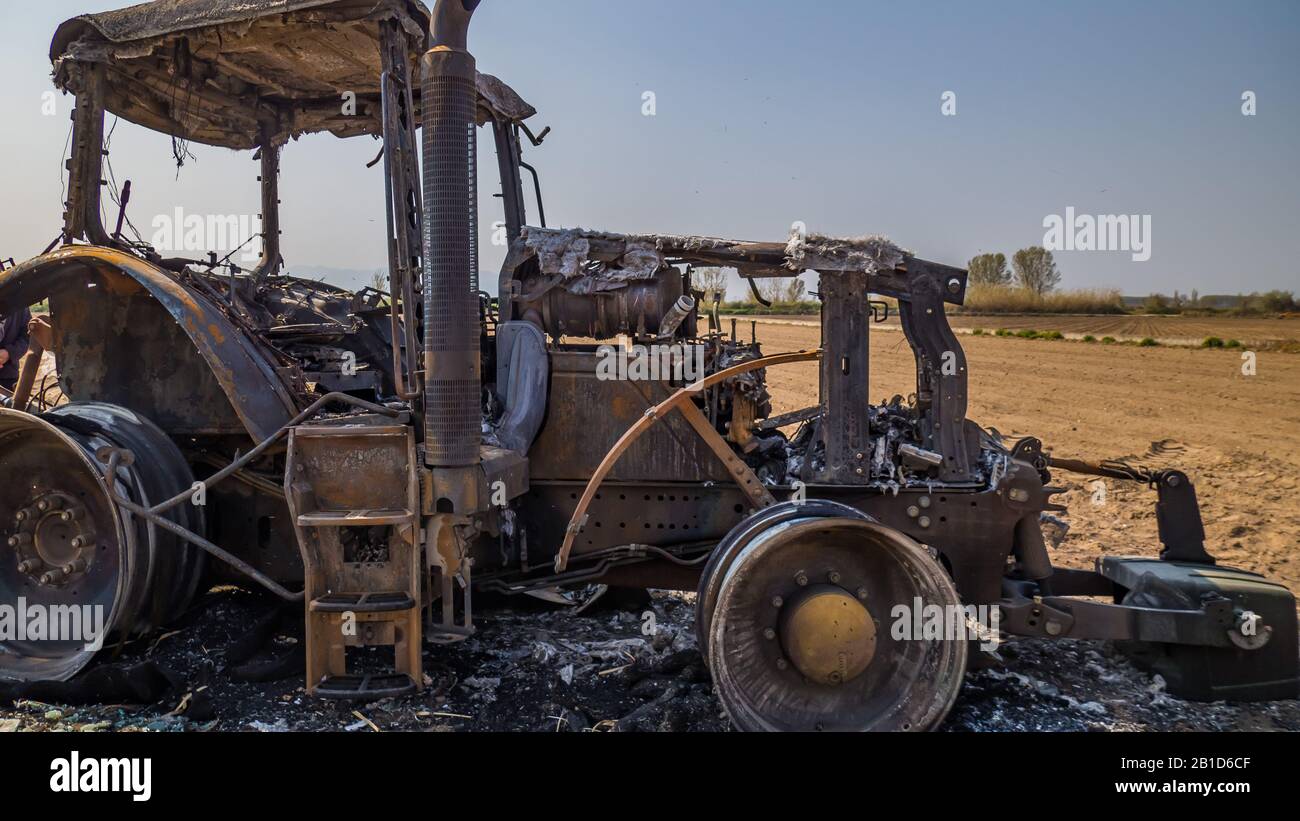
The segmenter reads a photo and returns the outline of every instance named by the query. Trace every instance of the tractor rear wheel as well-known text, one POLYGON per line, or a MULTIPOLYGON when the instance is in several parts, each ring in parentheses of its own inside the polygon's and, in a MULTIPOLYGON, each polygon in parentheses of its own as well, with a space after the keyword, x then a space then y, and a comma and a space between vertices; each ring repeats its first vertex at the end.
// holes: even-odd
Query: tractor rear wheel
POLYGON ((929 730, 943 722, 962 685, 968 649, 963 635, 932 638, 894 633, 893 623, 916 608, 937 605, 954 618, 961 610, 955 587, 940 564, 922 546, 897 531, 865 518, 807 518, 783 520, 763 529, 719 571, 716 594, 707 628, 709 662, 721 701, 736 727, 750 731, 812 731, 929 730))
MULTIPOLYGON (((152 423, 121 407, 97 403, 73 403, 41 416, 0 409, 0 605, 8 605, 24 625, 0 635, 0 678, 15 680, 67 680, 89 664, 103 641, 141 634, 179 617, 196 593, 204 567, 203 554, 162 529, 123 513, 109 497, 95 452, 105 446, 131 451, 132 458, 118 468, 115 491, 141 505, 153 505, 192 486, 194 478, 176 445, 152 423), (38 632, 36 619, 45 624, 38 632)), ((203 532, 203 509, 187 503, 168 511, 168 518, 193 532, 203 532)))

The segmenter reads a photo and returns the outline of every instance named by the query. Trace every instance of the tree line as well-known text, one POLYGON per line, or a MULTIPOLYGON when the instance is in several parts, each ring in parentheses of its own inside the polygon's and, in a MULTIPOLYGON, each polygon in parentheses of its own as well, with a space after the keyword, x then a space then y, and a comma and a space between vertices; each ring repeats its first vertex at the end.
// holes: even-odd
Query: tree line
POLYGON ((1062 277, 1051 252, 1040 246, 1032 246, 1014 252, 1009 269, 1006 256, 1001 253, 988 253, 975 256, 967 263, 970 285, 1017 286, 1040 296, 1052 291, 1060 284, 1062 277))

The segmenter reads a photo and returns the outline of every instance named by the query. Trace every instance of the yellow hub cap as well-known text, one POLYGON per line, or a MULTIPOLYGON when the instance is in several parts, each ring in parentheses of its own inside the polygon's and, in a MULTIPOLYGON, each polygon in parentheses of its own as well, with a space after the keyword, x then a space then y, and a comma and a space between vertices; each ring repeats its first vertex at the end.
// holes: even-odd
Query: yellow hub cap
POLYGON ((830 585, 818 585, 809 588, 782 610, 780 633, 784 650, 791 663, 810 681, 831 685, 837 685, 851 680, 861 674, 871 663, 876 647, 876 627, 870 613, 860 601, 842 588, 830 585))

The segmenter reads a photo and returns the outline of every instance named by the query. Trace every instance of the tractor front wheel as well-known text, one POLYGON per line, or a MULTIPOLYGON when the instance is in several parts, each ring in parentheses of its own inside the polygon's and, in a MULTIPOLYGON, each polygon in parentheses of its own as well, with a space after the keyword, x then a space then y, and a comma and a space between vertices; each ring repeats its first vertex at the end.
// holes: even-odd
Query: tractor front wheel
POLYGON ((899 618, 913 619, 913 609, 939 607, 947 620, 960 619, 961 607, 955 588, 941 565, 921 546, 903 534, 863 517, 782 517, 749 538, 746 546, 716 569, 707 628, 707 655, 720 699, 734 725, 745 731, 848 731, 929 730, 940 724, 954 703, 963 680, 968 649, 964 631, 933 637, 893 629, 899 618))

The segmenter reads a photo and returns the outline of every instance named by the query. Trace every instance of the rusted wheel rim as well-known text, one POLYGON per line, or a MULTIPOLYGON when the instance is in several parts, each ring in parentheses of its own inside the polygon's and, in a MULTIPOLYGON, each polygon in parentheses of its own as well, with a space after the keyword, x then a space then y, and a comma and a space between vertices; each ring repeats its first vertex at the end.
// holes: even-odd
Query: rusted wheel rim
POLYGON ((87 626, 105 630, 121 616, 121 603, 141 578, 130 555, 134 548, 116 510, 107 497, 86 451, 71 437, 48 423, 22 414, 7 411, 0 418, 0 472, 5 478, 0 496, 0 529, 5 547, 0 555, 0 603, 14 608, 15 616, 26 620, 23 636, 13 635, 0 642, 0 676, 22 680, 67 678, 86 664, 95 652, 86 646, 96 637, 84 635, 87 626), (52 618, 80 618, 76 630, 60 624, 58 641, 51 637, 52 618), (44 636, 35 632, 36 618, 45 621, 44 636))
MULTIPOLYGON (((80 617, 81 632, 66 630, 67 640, 0 635, 0 678, 23 680, 66 680, 88 665, 97 651, 95 639, 110 641, 146 631, 179 616, 193 595, 204 568, 198 553, 170 533, 134 517, 124 517, 107 494, 95 452, 102 448, 127 449, 133 457, 120 466, 114 480, 115 492, 147 507, 192 486, 193 477, 176 445, 158 428, 128 409, 99 403, 72 403, 40 417, 0 409, 0 493, 0 604, 61 618, 80 617)), ((203 509, 181 504, 166 515, 191 531, 203 532, 203 509)))
POLYGON ((919 545, 901 533, 874 522, 847 519, 795 520, 771 527, 735 557, 721 580, 709 636, 709 658, 718 694, 734 724, 742 730, 793 731, 928 730, 938 725, 950 710, 960 688, 966 661, 966 640, 894 637, 891 625, 898 616, 897 606, 936 605, 955 610, 960 607, 956 591, 942 567, 919 545))

